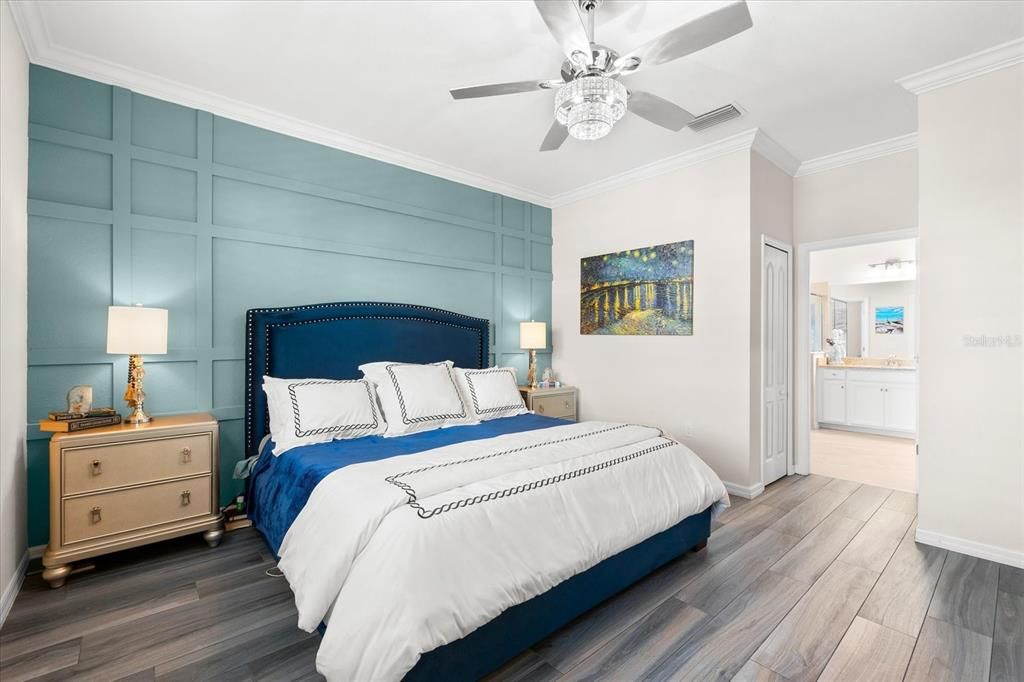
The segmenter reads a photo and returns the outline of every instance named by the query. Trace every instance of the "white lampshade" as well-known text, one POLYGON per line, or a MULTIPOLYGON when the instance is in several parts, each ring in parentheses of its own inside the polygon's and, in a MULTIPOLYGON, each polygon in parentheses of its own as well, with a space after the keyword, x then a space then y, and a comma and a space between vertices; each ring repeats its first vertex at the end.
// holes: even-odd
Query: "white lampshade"
POLYGON ((128 354, 151 355, 167 353, 168 310, 138 306, 110 306, 108 310, 107 341, 107 353, 116 354, 128 354))
POLYGON ((530 321, 530 322, 520 322, 520 349, 542 349, 546 348, 546 322, 540 322, 530 321))

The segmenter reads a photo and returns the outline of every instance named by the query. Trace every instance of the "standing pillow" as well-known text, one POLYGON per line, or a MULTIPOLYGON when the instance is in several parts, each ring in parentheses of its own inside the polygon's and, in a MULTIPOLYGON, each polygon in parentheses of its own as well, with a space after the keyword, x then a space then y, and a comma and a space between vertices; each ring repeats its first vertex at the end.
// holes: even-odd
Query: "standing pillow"
POLYGON ((518 388, 515 370, 509 367, 494 367, 480 370, 455 368, 456 376, 472 414, 479 420, 483 421, 527 413, 528 412, 518 388))
POLYGON ((373 384, 367 380, 285 379, 263 376, 263 389, 267 397, 271 435, 275 446, 272 454, 278 455, 297 446, 384 433, 386 425, 377 405, 377 397, 373 384))
POLYGON ((451 361, 428 364, 416 364, 392 362, 377 362, 359 366, 365 377, 375 384, 387 422, 385 436, 398 436, 455 425, 473 423, 477 421, 469 411, 457 387, 451 361))

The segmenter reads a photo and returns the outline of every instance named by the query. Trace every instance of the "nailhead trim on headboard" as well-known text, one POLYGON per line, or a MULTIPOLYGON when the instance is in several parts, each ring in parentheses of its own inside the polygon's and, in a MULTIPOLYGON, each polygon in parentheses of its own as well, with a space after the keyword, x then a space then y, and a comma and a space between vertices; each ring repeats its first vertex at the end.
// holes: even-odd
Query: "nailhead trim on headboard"
MULTIPOLYGON (((490 324, 487 320, 432 307, 409 304, 365 302, 338 302, 286 307, 249 309, 246 314, 246 329, 245 440, 246 456, 254 455, 258 440, 253 432, 255 428, 254 402, 252 398, 255 381, 264 374, 268 373, 269 367, 253 367, 254 359, 255 315, 260 314, 285 314, 313 310, 338 310, 346 308, 372 306, 412 312, 433 313, 464 320, 475 324, 467 325, 411 315, 342 315, 267 324, 264 340, 267 358, 270 354, 270 331, 275 328, 354 319, 409 320, 457 328, 477 333, 479 341, 479 368, 485 368, 488 364, 489 348, 485 347, 486 330, 490 324)), ((268 417, 264 415, 263 433, 269 432, 268 417)))

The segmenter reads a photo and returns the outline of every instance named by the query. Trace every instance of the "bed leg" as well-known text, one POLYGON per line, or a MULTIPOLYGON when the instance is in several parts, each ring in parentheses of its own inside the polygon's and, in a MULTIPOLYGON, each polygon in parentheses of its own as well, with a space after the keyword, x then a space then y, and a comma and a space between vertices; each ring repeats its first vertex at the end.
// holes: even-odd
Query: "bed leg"
POLYGON ((705 549, 707 545, 707 539, 704 540, 697 544, 693 546, 690 550, 691 553, 695 553, 705 549))

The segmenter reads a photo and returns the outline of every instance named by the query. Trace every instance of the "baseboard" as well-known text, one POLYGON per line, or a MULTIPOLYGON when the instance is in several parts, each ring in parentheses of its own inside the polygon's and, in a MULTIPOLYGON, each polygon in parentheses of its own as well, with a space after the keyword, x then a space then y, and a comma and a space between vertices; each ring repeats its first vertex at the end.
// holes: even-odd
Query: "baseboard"
POLYGON ((915 538, 920 543, 945 549, 971 556, 1024 569, 1024 552, 1014 551, 1001 547, 973 541, 917 528, 915 538))
POLYGON ((34 559, 42 557, 47 545, 38 545, 29 547, 27 551, 29 559, 34 559))
POLYGON ((751 486, 743 486, 733 483, 727 481, 723 481, 724 486, 729 494, 748 499, 753 499, 764 492, 764 486, 761 482, 751 486))
POLYGON ((29 555, 27 550, 19 562, 13 575, 0 596, 0 626, 2 626, 11 609, 23 583, 29 560, 29 555))

